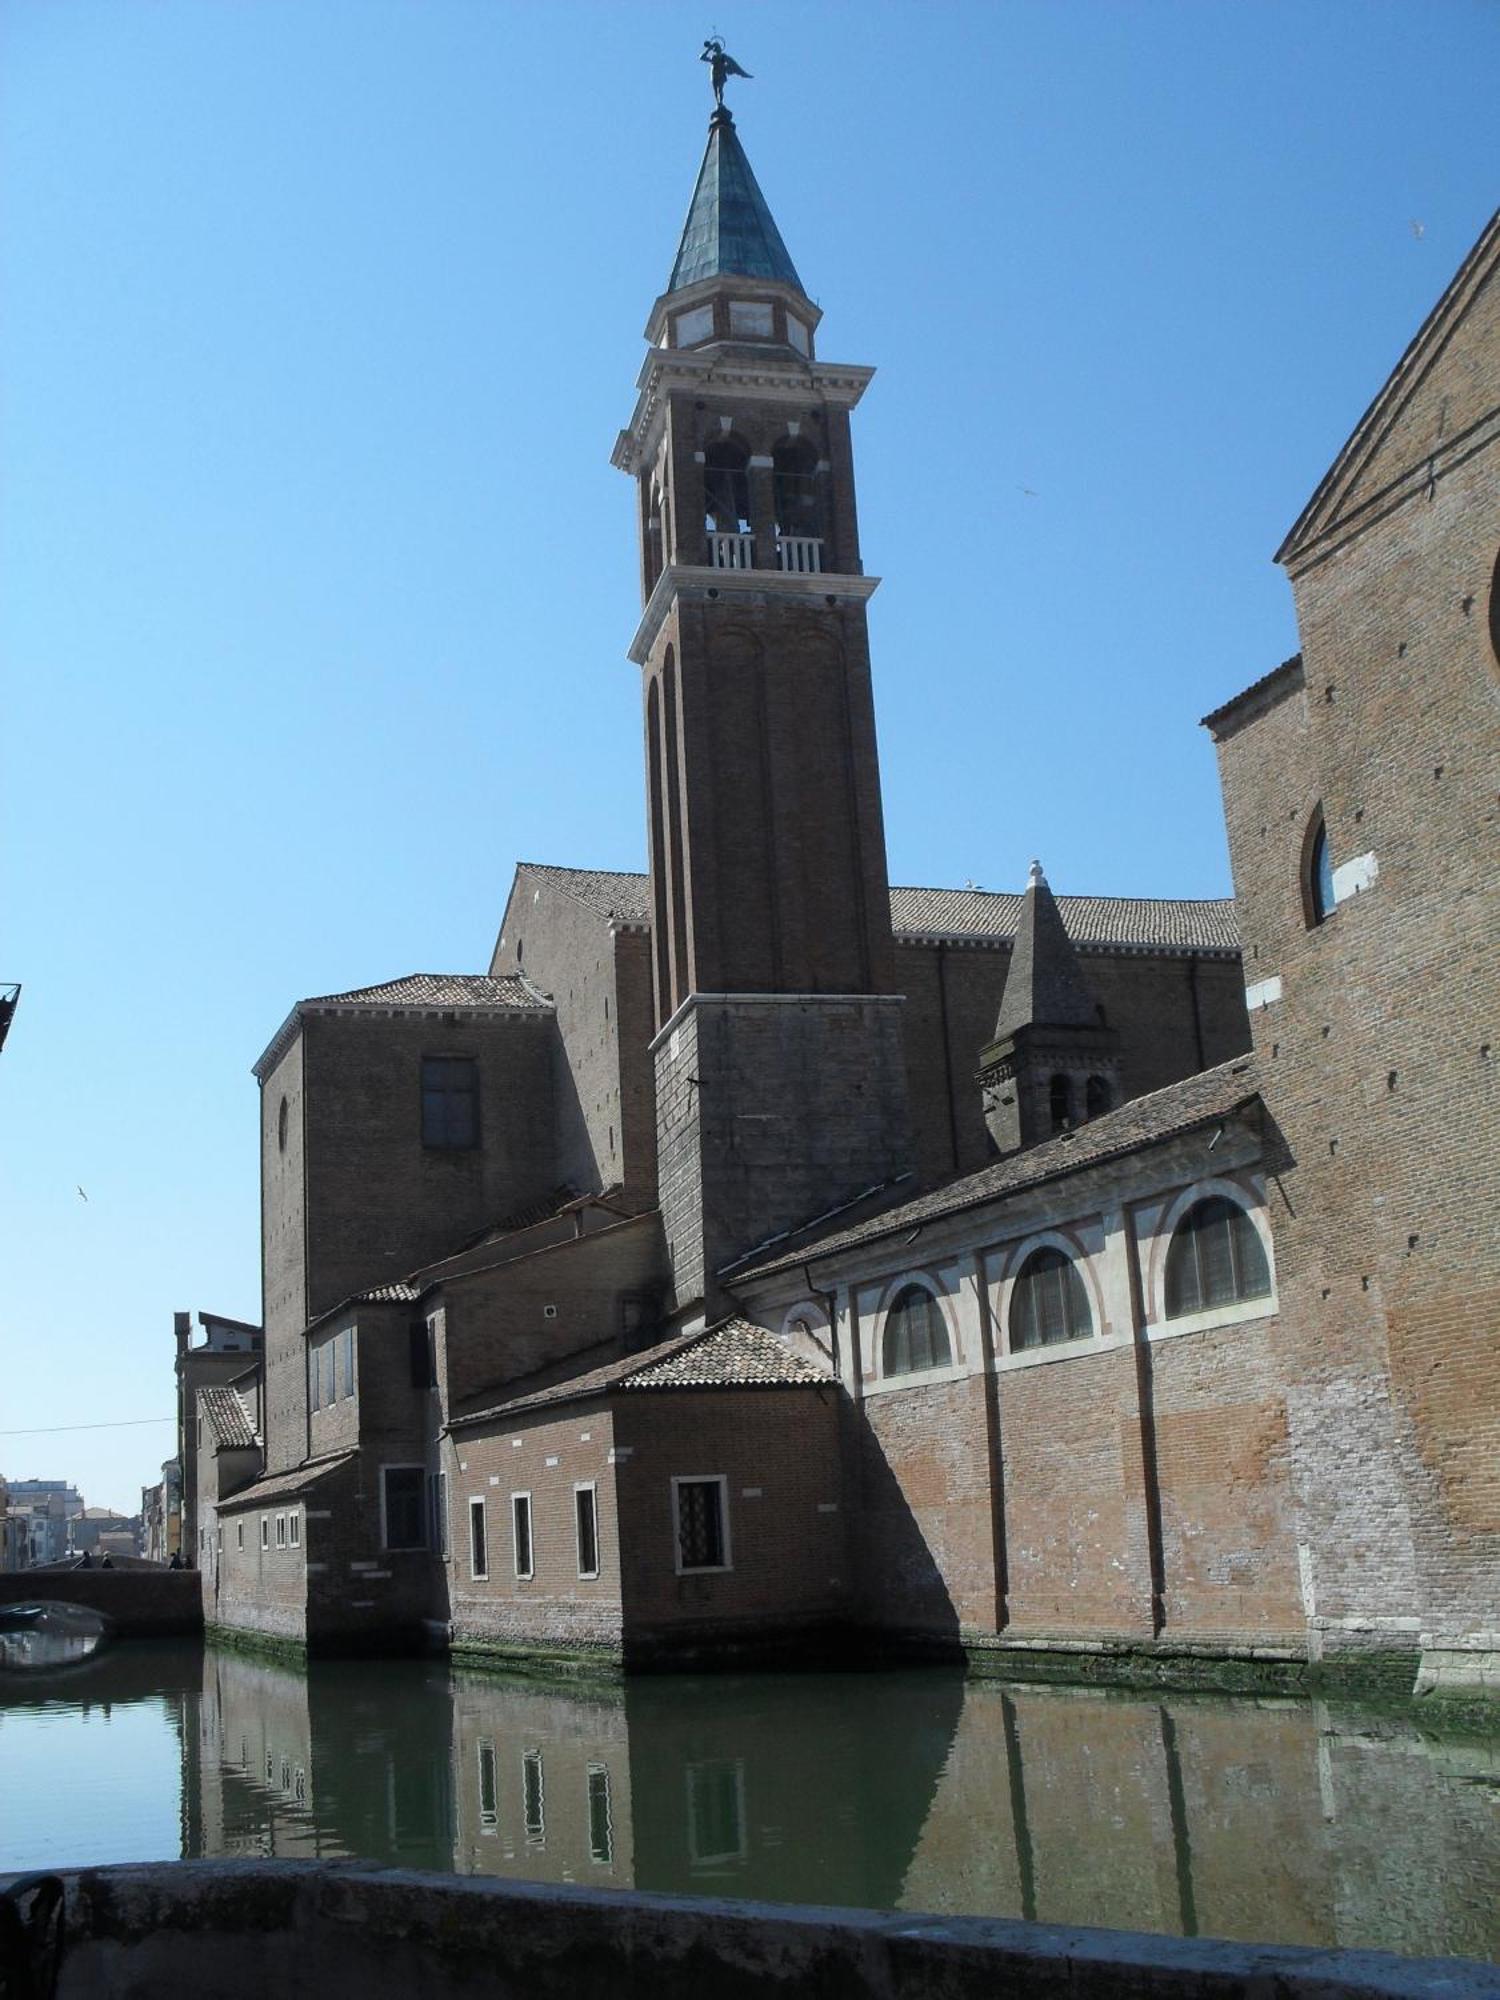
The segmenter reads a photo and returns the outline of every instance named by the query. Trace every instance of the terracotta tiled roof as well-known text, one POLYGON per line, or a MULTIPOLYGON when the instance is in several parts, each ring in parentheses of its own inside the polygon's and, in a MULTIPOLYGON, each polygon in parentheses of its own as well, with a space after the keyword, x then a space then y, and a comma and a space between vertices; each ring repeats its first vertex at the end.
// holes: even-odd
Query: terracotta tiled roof
MULTIPOLYGON (((1194 899, 1058 896, 1056 903, 1071 942, 1086 949, 1239 951, 1239 939, 1233 898, 1194 899)), ((1003 941, 1014 939, 1024 899, 1020 893, 898 886, 890 890, 892 925, 898 935, 958 937, 1003 941)), ((559 887, 599 915, 642 925, 649 921, 648 879, 645 874, 580 870, 525 864, 530 872, 550 877, 559 887)))
POLYGON ((732 1319, 710 1330, 668 1356, 652 1361, 623 1378, 618 1386, 626 1390, 714 1386, 789 1386, 815 1383, 831 1379, 777 1336, 741 1318, 732 1319))
POLYGON ((412 1303, 421 1297, 420 1289, 405 1281, 395 1281, 370 1288, 354 1295, 352 1300, 344 1303, 412 1303))
POLYGON ((332 1476, 352 1464, 359 1454, 356 1447, 322 1459, 306 1462, 302 1466, 254 1482, 218 1502, 220 1512, 296 1497, 315 1489, 332 1476))
POLYGON ((299 1004, 307 1008, 365 1006, 379 1009, 408 1006, 454 1008, 545 1007, 550 1004, 519 976, 416 973, 374 986, 310 998, 299 1004))
MULTIPOLYGON (((1067 937, 1077 947, 1085 949, 1239 951, 1239 939, 1233 898, 1175 899, 1058 895, 1055 900, 1067 937)), ((892 924, 895 933, 1010 940, 1017 934, 1024 899, 1020 893, 893 887, 891 893, 892 924)))
POLYGON ((738 1284, 893 1235, 1148 1146, 1237 1109, 1257 1095, 1254 1059, 1248 1054, 1134 1100, 1066 1134, 1039 1144, 848 1228, 819 1235, 810 1230, 763 1255, 753 1251, 733 1270, 738 1284))
POLYGON ((635 1392, 687 1388, 809 1387, 830 1379, 775 1336, 741 1319, 732 1319, 707 1330, 675 1336, 648 1349, 609 1362, 476 1412, 451 1419, 450 1428, 501 1420, 538 1409, 617 1391, 635 1392))
POLYGON ((218 1446, 224 1448, 255 1448, 259 1440, 244 1404, 232 1387, 210 1387, 198 1390, 199 1406, 208 1419, 218 1446))
POLYGON ((520 975, 488 975, 415 973, 372 987, 306 998, 296 1003, 251 1072, 263 1080, 293 1041, 304 1015, 319 1013, 356 1013, 367 1008, 372 1014, 404 1009, 419 1012, 463 1010, 503 1014, 511 1012, 545 1015, 553 1012, 552 1002, 520 975))

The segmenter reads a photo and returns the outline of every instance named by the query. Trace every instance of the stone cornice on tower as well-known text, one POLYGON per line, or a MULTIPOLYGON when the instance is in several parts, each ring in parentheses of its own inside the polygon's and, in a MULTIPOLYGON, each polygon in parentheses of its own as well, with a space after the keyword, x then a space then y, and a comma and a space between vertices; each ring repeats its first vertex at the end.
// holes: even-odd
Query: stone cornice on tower
POLYGON ((804 361, 785 350, 749 357, 744 346, 722 342, 709 348, 683 351, 654 347, 648 352, 637 380, 639 396, 629 424, 619 434, 610 462, 631 475, 649 463, 660 442, 669 394, 674 390, 700 394, 710 391, 754 402, 784 401, 790 388, 841 410, 855 409, 876 371, 872 366, 804 361))

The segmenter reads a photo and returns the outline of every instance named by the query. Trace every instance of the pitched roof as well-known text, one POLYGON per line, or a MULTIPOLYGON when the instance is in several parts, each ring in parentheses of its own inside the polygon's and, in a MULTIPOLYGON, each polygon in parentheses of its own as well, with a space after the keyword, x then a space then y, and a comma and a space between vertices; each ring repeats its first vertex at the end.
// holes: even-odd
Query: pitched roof
POLYGON ((354 1447, 318 1460, 309 1461, 288 1471, 257 1480, 217 1502, 221 1512, 299 1496, 315 1490, 334 1475, 351 1465, 359 1456, 358 1448, 354 1447))
POLYGON ((305 1008, 368 1006, 376 1010, 403 1007, 440 1007, 444 1009, 519 1007, 533 1009, 549 1005, 519 974, 506 976, 416 973, 374 986, 306 999, 298 1004, 305 1008))
POLYGON ((402 1011, 425 1013, 465 1010, 488 1015, 515 1013, 540 1017, 553 1013, 552 1003, 520 974, 494 975, 416 973, 374 986, 298 1000, 254 1067, 252 1073, 263 1080, 292 1042, 302 1021, 307 1015, 368 1012, 372 1015, 402 1011))
POLYGON ((816 1386, 832 1379, 772 1334, 743 1319, 732 1318, 707 1329, 676 1336, 624 1358, 618 1358, 478 1411, 450 1419, 449 1430, 497 1420, 606 1393, 682 1389, 816 1386))
POLYGON ((230 1386, 199 1389, 199 1407, 207 1417, 214 1434, 216 1446, 223 1448, 254 1448, 260 1442, 240 1396, 230 1386))
MULTIPOLYGON (((1081 950, 1238 952, 1240 943, 1233 898, 1193 899, 1061 896, 1054 898, 1067 936, 1081 950)), ((892 886, 890 893, 892 927, 898 937, 941 937, 1005 943, 1017 934, 1024 899, 1021 894, 980 890, 892 886)), ((599 915, 620 922, 649 923, 648 875, 635 872, 583 870, 529 863, 524 868, 551 878, 558 887, 599 915)))
POLYGON ((1245 711, 1253 704, 1256 708, 1277 701, 1303 684, 1303 656, 1298 652, 1221 704, 1200 719, 1200 725, 1207 728, 1218 738, 1224 733, 1222 725, 1243 720, 1245 711))
POLYGON ((1025 1027, 1098 1027, 1098 1008, 1087 986, 1055 900, 1038 863, 1032 863, 1031 880, 1025 895, 995 1032, 997 1042, 1025 1027))
POLYGON ((780 281, 803 293, 803 287, 739 141, 730 112, 721 108, 712 116, 707 143, 667 291, 671 293, 716 276, 732 274, 780 281))
POLYGON ((846 1229, 818 1236, 809 1231, 793 1250, 779 1248, 774 1256, 729 1267, 738 1284, 888 1237, 1146 1147, 1228 1114, 1252 1101, 1257 1093, 1254 1058, 1246 1055, 1133 1100, 1072 1131, 1008 1157, 846 1229))
MULTIPOLYGON (((1274 560, 1286 565, 1335 527, 1355 520, 1406 483, 1429 478, 1434 455, 1425 447, 1403 464, 1382 465, 1381 455, 1500 266, 1500 212, 1494 212, 1478 238, 1277 550, 1274 560)), ((1462 416, 1437 428, 1445 451, 1460 445, 1469 428, 1462 416)), ((1482 379, 1479 407, 1493 411, 1494 397, 1482 379)))
POLYGON ((340 1303, 388 1303, 396 1304, 416 1302, 422 1295, 419 1288, 403 1280, 377 1285, 353 1295, 351 1299, 340 1303))

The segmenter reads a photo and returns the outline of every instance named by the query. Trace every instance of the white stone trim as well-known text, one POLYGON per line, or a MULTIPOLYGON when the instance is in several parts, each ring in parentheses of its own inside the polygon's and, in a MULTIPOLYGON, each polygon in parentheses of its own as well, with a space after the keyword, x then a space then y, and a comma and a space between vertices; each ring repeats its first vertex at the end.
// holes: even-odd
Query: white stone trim
POLYGON ((1262 1009, 1281 1000, 1283 996, 1283 984, 1280 974, 1274 974, 1245 987, 1245 1003, 1247 1010, 1251 1012, 1262 1009))
POLYGON ((885 1278, 868 1318, 872 1331, 869 1368, 865 1372, 864 1391, 865 1395, 962 1379, 971 1371, 961 1336, 955 1300, 942 1289, 940 1281, 925 1270, 907 1270, 885 1278), (889 1315, 896 1298, 911 1285, 926 1291, 936 1304, 947 1332, 952 1359, 946 1366, 887 1376, 884 1365, 884 1349, 889 1315))
POLYGON ((1379 866, 1376 854, 1372 850, 1335 867, 1332 872, 1334 903, 1336 907, 1366 891, 1378 880, 1379 866))
POLYGON ((489 1580, 489 1541, 486 1497, 482 1494, 467 1495, 468 1569, 470 1580, 489 1580), (485 1566, 483 1570, 477 1569, 474 1563, 474 1514, 477 1506, 479 1512, 484 1548, 485 1566))

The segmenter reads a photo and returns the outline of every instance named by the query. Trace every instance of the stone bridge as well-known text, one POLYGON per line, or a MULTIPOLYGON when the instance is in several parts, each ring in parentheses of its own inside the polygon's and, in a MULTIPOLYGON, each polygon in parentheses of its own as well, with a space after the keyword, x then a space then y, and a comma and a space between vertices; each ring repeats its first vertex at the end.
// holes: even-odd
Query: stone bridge
POLYGON ((113 1636, 120 1638, 148 1638, 201 1633, 203 1624, 201 1582, 199 1572, 144 1566, 110 1569, 51 1566, 0 1574, 0 1606, 22 1603, 57 1602, 93 1610, 108 1619, 113 1636))

